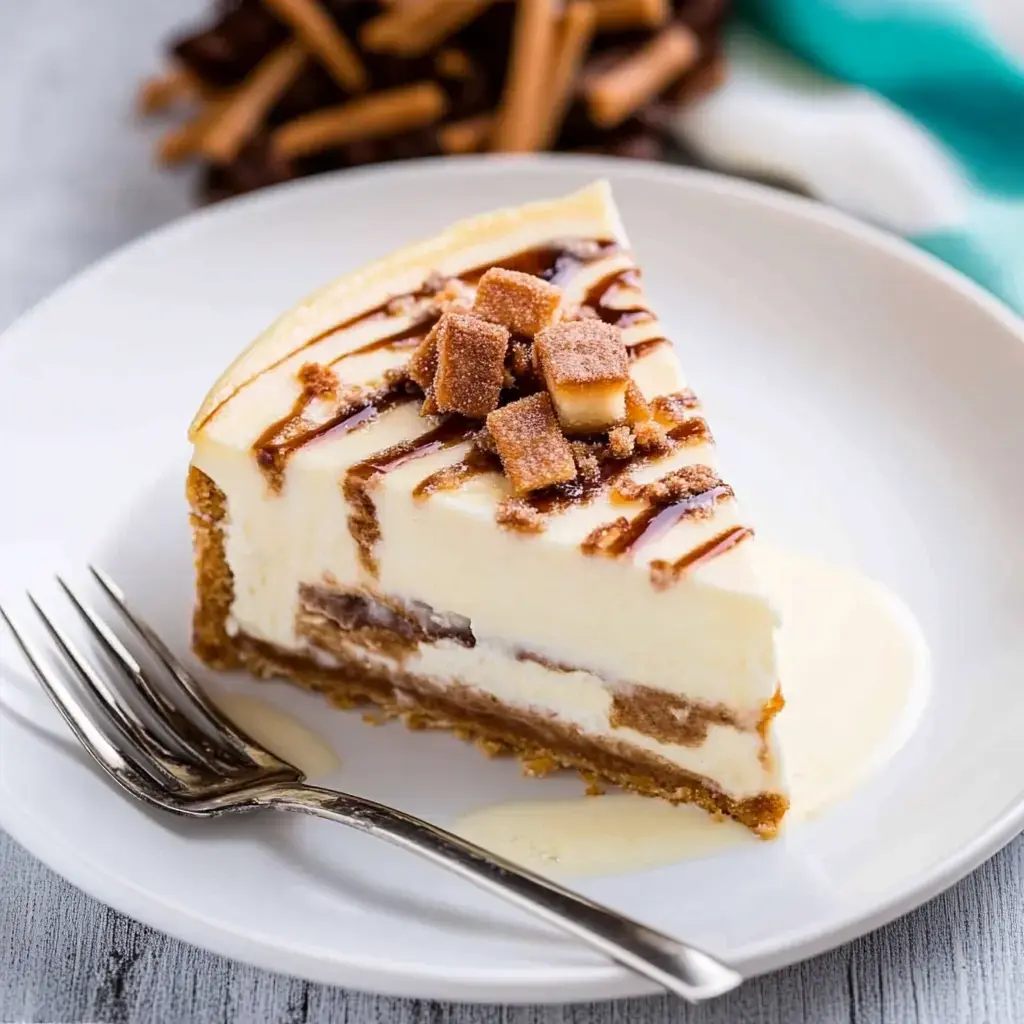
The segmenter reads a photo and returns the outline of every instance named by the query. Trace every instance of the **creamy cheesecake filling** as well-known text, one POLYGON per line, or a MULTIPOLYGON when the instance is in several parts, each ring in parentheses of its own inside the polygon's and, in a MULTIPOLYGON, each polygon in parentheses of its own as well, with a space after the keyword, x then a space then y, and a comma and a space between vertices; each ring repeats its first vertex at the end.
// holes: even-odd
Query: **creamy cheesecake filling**
MULTIPOLYGON (((193 425, 194 466, 218 494, 217 555, 231 581, 230 599, 218 596, 219 629, 253 665, 285 665, 295 679, 307 678, 304 662, 331 671, 359 666, 376 688, 428 704, 437 714, 478 716, 494 735, 500 710, 516 717, 514 744, 533 742, 557 726, 563 742, 587 751, 564 763, 590 764, 598 750, 615 761, 609 777, 625 777, 628 757, 643 758, 649 787, 749 800, 781 790, 779 760, 767 727, 778 704, 773 611, 751 566, 752 529, 741 519, 731 488, 717 474, 713 438, 651 308, 607 193, 594 187, 559 202, 477 219, 348 277, 284 317, 218 381, 193 425), (632 385, 652 411, 661 446, 635 448, 631 437, 573 440, 578 479, 515 496, 500 463, 481 441, 479 420, 422 415, 423 393, 406 379, 409 357, 446 309, 469 307, 483 271, 495 266, 527 272, 559 286, 564 314, 621 329, 632 385)), ((513 398, 544 386, 533 378, 529 339, 512 335, 505 361, 513 398)), ((785 801, 780 795, 765 813, 779 817, 785 801)))
MULTIPOLYGON (((458 446, 410 462, 383 477, 372 493, 378 574, 375 579, 362 566, 359 541, 350 528, 351 507, 341 490, 345 463, 357 464, 407 437, 411 420, 418 430, 421 422, 414 409, 401 407, 381 418, 373 433, 354 433, 298 454, 289 467, 289 484, 279 495, 268 494, 264 477, 251 458, 240 460, 222 449, 198 446, 194 462, 227 494, 226 557, 236 582, 231 617, 240 630, 283 649, 296 649, 295 624, 302 586, 326 578, 371 588, 375 593, 457 612, 472 621, 476 635, 512 648, 527 646, 555 661, 592 667, 608 678, 623 679, 704 700, 759 706, 774 692, 777 680, 771 636, 775 621, 773 610, 754 593, 731 586, 729 561, 743 555, 741 545, 700 566, 668 590, 658 592, 631 559, 581 557, 580 545, 596 530, 630 511, 632 519, 646 514, 640 502, 613 505, 605 494, 586 505, 574 505, 551 519, 539 545, 536 537, 495 529, 494 508, 505 487, 503 478, 486 474, 418 503, 410 496, 421 481, 465 456, 458 446), (682 628, 686 631, 687 658, 681 665, 671 638, 682 628), (331 472, 319 472, 316 463, 344 445, 349 456, 330 458, 331 472)), ((633 556, 649 564, 676 559, 720 538, 725 531, 742 526, 734 501, 716 504, 712 517, 680 521, 633 556), (685 547, 680 552, 678 533, 686 529, 685 547)), ((636 471, 638 481, 699 462, 700 453, 682 447, 663 464, 636 471)))

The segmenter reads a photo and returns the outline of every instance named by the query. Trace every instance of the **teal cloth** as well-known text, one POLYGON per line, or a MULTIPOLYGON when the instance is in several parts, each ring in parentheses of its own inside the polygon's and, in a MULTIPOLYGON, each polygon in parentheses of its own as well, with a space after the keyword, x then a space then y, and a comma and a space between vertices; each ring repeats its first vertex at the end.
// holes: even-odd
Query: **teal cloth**
POLYGON ((974 192, 963 225, 910 239, 987 287, 1014 308, 1024 314, 1024 63, 998 44, 967 0, 770 0, 741 0, 745 16, 782 46, 833 77, 877 91, 930 131, 959 163, 974 192))

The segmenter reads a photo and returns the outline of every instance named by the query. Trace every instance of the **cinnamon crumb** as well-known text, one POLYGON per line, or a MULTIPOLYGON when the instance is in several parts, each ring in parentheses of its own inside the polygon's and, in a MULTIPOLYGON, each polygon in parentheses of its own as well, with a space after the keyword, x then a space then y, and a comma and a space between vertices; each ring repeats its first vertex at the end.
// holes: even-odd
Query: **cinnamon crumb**
POLYGON ((435 718, 428 713, 415 710, 404 712, 403 719, 406 726, 410 731, 444 730, 450 728, 450 724, 446 721, 435 718))
POLYGON ((311 398, 331 398, 337 393, 338 380, 334 372, 329 366, 311 362, 302 365, 297 374, 298 379, 301 384, 306 395, 311 398))
POLYGON ((573 441, 570 445, 579 475, 586 484, 595 484, 599 482, 601 477, 600 466, 599 446, 579 441, 573 441))
POLYGON ((620 500, 625 501, 639 501, 644 497, 646 486, 635 481, 632 477, 624 476, 618 480, 614 488, 613 495, 620 500))
POLYGON ((327 698, 333 706, 341 710, 351 710, 357 707, 363 702, 357 698, 346 694, 336 693, 330 693, 327 698))
POLYGON ((500 741, 481 737, 479 737, 473 741, 475 748, 489 758, 493 758, 506 755, 510 752, 508 747, 500 741))
POLYGON ((629 529, 629 521, 623 516, 619 516, 613 521, 599 525, 593 529, 581 543, 580 548, 587 555, 601 554, 613 546, 621 535, 629 529))
POLYGON ((514 333, 532 336, 553 323, 557 315, 562 293, 560 288, 530 274, 495 267, 488 270, 480 279, 472 311, 477 315, 506 327, 514 333))
POLYGON ((652 420, 652 410, 635 381, 630 379, 627 384, 625 396, 626 404, 626 418, 628 423, 633 424, 652 420))
POLYGON ((493 455, 497 455, 497 449, 494 440, 485 424, 473 438, 473 445, 482 452, 493 455))
POLYGON ((607 792, 607 788, 600 776, 593 772, 586 770, 579 770, 579 775, 581 779, 586 785, 585 796, 602 796, 607 792))
POLYGON ((516 381, 533 378, 535 374, 533 359, 532 345, 523 339, 516 338, 511 341, 506 362, 508 368, 516 381))
POLYGON ((674 393, 655 397, 651 403, 651 409, 656 419, 661 423, 667 425, 674 425, 682 422, 688 418, 689 413, 698 408, 700 404, 694 392, 688 387, 674 393))
POLYGON ((497 524, 506 529, 529 533, 538 533, 544 530, 545 523, 543 515, 523 500, 518 498, 506 498, 498 504, 495 517, 497 524))
POLYGON ((653 421, 637 422, 633 428, 636 447, 642 451, 651 452, 657 452, 666 451, 671 445, 665 430, 662 426, 653 421))
POLYGON ((609 451, 613 458, 620 459, 626 459, 632 455, 635 445, 633 433, 628 426, 620 426, 612 429, 609 433, 609 451))
POLYGON ((523 758, 521 762, 523 774, 530 777, 540 778, 548 775, 558 770, 560 766, 558 761, 553 757, 544 754, 535 756, 523 758))
POLYGON ((703 465, 690 465, 674 470, 663 477, 647 484, 641 488, 641 496, 653 504, 660 505, 674 504, 690 497, 705 493, 717 488, 724 488, 731 497, 732 491, 711 467, 703 465))

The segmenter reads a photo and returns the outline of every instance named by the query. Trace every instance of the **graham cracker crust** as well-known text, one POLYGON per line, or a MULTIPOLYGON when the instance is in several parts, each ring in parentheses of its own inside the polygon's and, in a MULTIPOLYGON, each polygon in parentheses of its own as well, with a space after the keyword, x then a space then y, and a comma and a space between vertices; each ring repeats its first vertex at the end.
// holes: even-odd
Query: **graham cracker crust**
POLYGON ((193 645, 196 655, 217 670, 242 669, 258 677, 282 677, 323 695, 343 709, 373 701, 388 714, 403 717, 410 726, 449 729, 462 738, 473 739, 486 753, 511 752, 535 775, 556 767, 575 769, 589 778, 599 778, 639 794, 700 806, 711 813, 733 817, 763 838, 773 838, 789 804, 782 794, 768 792, 735 801, 709 780, 689 772, 656 755, 620 741, 586 735, 577 728, 541 713, 506 705, 491 695, 462 685, 439 687, 433 680, 402 670, 382 669, 330 645, 338 667, 328 667, 242 634, 228 635, 226 625, 233 598, 233 578, 225 556, 222 524, 228 519, 225 495, 205 473, 191 466, 187 486, 193 532, 197 582, 197 601, 193 617, 193 645))

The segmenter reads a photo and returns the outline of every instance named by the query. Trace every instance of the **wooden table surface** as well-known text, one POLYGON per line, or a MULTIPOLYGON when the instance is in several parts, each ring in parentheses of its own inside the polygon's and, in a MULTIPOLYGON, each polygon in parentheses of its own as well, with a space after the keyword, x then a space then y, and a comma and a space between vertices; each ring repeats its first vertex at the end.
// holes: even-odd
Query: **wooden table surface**
MULTIPOLYGON (((387 999, 288 979, 214 956, 137 924, 76 891, 0 832, 0 1022, 35 1021, 188 1024, 228 1022, 394 1022, 626 1024, 773 1022, 1024 1022, 1024 839, 1019 839, 967 879, 920 910, 855 943, 799 966, 759 979, 712 1005, 691 1009, 669 998, 559 1007, 477 1007, 387 999)), ((133 90, 142 76, 155 67, 161 39, 206 7, 204 0, 0 0, 0 327, 93 259, 191 208, 190 175, 160 172, 151 164, 151 146, 157 128, 136 122, 132 112, 133 90)), ((6 723, 0 710, 0 743, 6 723)))

